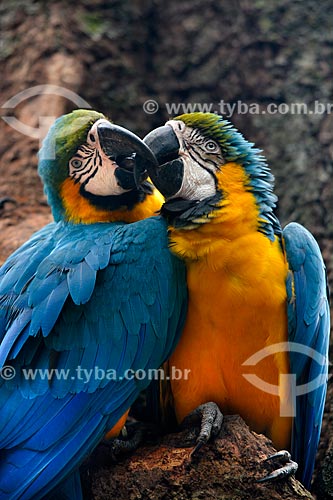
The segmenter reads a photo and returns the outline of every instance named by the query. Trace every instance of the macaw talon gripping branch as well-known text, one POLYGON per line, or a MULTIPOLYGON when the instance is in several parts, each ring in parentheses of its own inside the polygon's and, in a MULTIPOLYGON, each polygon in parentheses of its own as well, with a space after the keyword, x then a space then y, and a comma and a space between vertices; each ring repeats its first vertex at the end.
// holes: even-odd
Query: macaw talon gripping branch
POLYGON ((263 483, 287 478, 291 476, 295 475, 298 469, 298 464, 291 459, 291 454, 286 450, 282 450, 266 458, 264 462, 273 461, 281 461, 282 466, 276 469, 271 473, 262 478, 257 480, 258 483, 263 483))
POLYGON ((223 420, 223 416, 217 404, 213 402, 208 402, 199 406, 186 416, 181 425, 182 428, 191 427, 199 422, 200 424, 200 429, 199 434, 196 440, 196 444, 191 453, 191 459, 194 459, 197 455, 200 449, 212 438, 217 437, 222 427, 223 420))

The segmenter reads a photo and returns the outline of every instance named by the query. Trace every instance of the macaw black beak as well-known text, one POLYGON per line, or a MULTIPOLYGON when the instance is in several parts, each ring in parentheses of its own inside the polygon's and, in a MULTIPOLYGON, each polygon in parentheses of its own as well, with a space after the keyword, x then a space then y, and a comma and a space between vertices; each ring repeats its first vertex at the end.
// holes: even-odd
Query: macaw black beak
POLYGON ((150 177, 157 189, 163 194, 165 198, 169 198, 175 195, 180 189, 182 184, 184 173, 184 167, 183 160, 179 157, 180 143, 174 131, 170 125, 166 125, 155 129, 148 134, 143 140, 151 150, 158 161, 158 165, 152 166, 148 171, 150 177))
POLYGON ((122 188, 128 190, 137 188, 148 178, 148 171, 157 165, 157 160, 147 145, 135 134, 124 128, 106 121, 104 121, 97 126, 98 135, 100 144, 105 154, 117 163, 118 167, 114 172, 122 188))

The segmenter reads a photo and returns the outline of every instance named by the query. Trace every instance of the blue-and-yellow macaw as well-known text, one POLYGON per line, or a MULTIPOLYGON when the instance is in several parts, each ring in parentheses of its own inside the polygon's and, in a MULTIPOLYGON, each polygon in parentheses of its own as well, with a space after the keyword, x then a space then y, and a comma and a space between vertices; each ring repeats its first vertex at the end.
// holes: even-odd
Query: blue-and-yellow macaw
POLYGON ((102 114, 89 110, 77 110, 58 119, 50 130, 40 151, 39 170, 55 221, 45 227, 7 259, 0 272, 0 364, 2 377, 0 387, 0 497, 7 500, 51 498, 80 499, 81 495, 78 467, 110 428, 119 431, 129 408, 140 392, 149 382, 148 376, 135 377, 136 370, 156 369, 169 355, 177 339, 185 313, 186 301, 185 269, 181 261, 169 253, 165 221, 160 217, 144 218, 154 214, 161 204, 161 195, 142 177, 135 178, 134 164, 156 161, 146 145, 132 133, 109 122, 102 114))
MULTIPOLYGON (((224 412, 240 414, 255 431, 268 435, 277 448, 288 448, 299 465, 299 476, 306 487, 310 484, 323 415, 328 365, 329 309, 325 268, 318 245, 310 233, 299 224, 290 223, 283 231, 273 211, 277 199, 273 192, 273 177, 263 157, 228 121, 212 113, 192 113, 180 116, 151 132, 144 140, 158 158, 159 167, 153 166, 149 171, 150 177, 167 200, 161 210, 168 223, 172 251, 186 262, 189 303, 186 323, 180 340, 168 364, 190 372, 188 379, 170 380, 174 408, 179 423, 191 412, 202 415, 202 425, 197 447, 218 431, 223 417, 214 403, 224 412)), ((296 470, 297 464, 292 461, 267 478, 275 478, 296 470)), ((282 453, 277 455, 286 463, 289 453, 282 453)), ((170 395, 167 390, 163 397, 170 402, 170 395)))

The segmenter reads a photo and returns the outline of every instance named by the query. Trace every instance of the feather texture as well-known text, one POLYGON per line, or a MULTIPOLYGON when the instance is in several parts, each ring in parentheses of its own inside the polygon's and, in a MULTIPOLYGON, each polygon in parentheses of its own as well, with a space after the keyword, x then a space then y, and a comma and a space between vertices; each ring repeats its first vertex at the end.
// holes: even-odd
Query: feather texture
POLYGON ((301 464, 299 473, 305 486, 309 487, 311 480, 320 433, 324 409, 328 371, 328 356, 330 321, 326 272, 320 250, 313 236, 304 228, 298 224, 292 222, 283 231, 288 262, 291 272, 288 278, 287 288, 288 294, 288 332, 289 340, 304 346, 304 354, 291 351, 290 356, 291 373, 296 373, 296 385, 305 387, 313 381, 317 381, 313 390, 305 390, 305 394, 296 397, 296 416, 294 420, 292 438, 292 448, 293 458, 301 464), (310 354, 312 348, 318 357, 310 354))
POLYGON ((186 287, 184 265, 169 252, 165 222, 159 216, 128 225, 119 223, 84 225, 51 224, 35 235, 22 247, 9 258, 0 271, 0 336, 3 340, 0 347, 1 367, 10 364, 16 371, 15 379, 1 382, 0 399, 1 412, 0 437, 2 460, 0 467, 0 496, 9 499, 37 499, 46 495, 62 481, 67 479, 75 491, 76 484, 71 476, 83 459, 126 411, 150 380, 124 379, 125 370, 158 368, 170 353, 177 340, 184 319, 186 306, 186 287), (116 370, 116 378, 105 376, 111 370, 116 370))

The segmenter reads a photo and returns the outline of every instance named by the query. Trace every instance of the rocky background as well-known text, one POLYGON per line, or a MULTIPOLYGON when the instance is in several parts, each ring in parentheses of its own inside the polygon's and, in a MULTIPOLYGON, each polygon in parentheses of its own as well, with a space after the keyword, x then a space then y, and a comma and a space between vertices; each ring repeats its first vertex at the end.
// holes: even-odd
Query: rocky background
MULTIPOLYGON (((219 111, 219 101, 237 105, 239 101, 248 105, 257 103, 261 114, 245 113, 240 109, 230 118, 248 138, 263 149, 276 178, 276 191, 279 196, 278 214, 283 224, 293 220, 304 224, 317 238, 326 260, 331 284, 333 280, 333 100, 332 66, 333 32, 332 28, 333 4, 330 0, 315 2, 311 0, 241 0, 220 2, 216 0, 82 0, 78 2, 39 0, 3 0, 0 5, 0 115, 0 157, 0 263, 35 231, 51 219, 36 171, 39 138, 54 118, 77 107, 73 101, 54 93, 27 98, 26 93, 14 102, 6 102, 19 93, 37 85, 55 85, 75 92, 95 109, 102 111, 115 121, 142 135, 169 118, 170 103, 212 103, 212 111, 219 111), (8 117, 14 117, 26 126, 24 133, 7 124, 8 117), (283 104, 305 103, 309 113, 301 114, 283 104), (268 103, 282 104, 281 113, 269 114, 267 108, 268 103), (144 102, 154 99, 154 103, 145 113, 144 102), (315 109, 315 100, 323 105, 321 110, 315 109)), ((330 456, 324 461, 331 440, 333 391, 329 384, 329 393, 317 471, 324 469, 321 488, 333 495, 333 483, 328 465, 333 461, 330 456)), ((208 496, 202 484, 197 490, 189 489, 187 498, 239 498, 231 495, 208 496), (193 495, 200 490, 203 496, 193 495)), ((183 498, 169 484, 170 497, 163 493, 155 498, 183 498)), ((292 498, 286 493, 264 498, 292 498)), ((144 498, 139 491, 131 494, 131 499, 144 498)), ((327 498, 321 489, 318 498, 327 498)), ((318 481, 314 488, 318 492, 318 481)))

